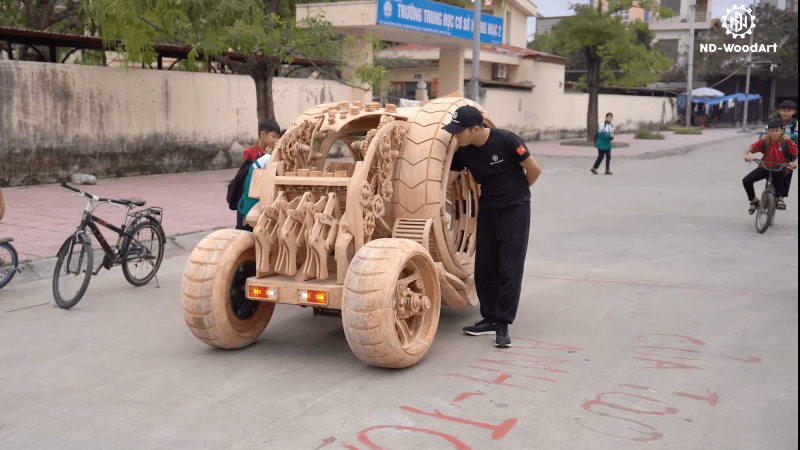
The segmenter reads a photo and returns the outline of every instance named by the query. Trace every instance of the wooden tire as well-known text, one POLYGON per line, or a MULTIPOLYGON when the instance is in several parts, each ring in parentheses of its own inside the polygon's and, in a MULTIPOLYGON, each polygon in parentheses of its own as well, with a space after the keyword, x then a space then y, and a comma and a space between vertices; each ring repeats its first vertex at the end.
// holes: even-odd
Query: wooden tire
POLYGON ((217 231, 204 238, 195 248, 189 258, 184 273, 181 288, 181 297, 185 321, 193 334, 208 345, 229 349, 238 349, 251 344, 260 336, 270 320, 275 307, 274 303, 250 301, 244 298, 244 283, 248 276, 255 276, 255 243, 251 232, 227 229, 217 231))
POLYGON ((355 255, 348 269, 344 284, 344 294, 342 304, 342 317, 345 334, 351 350, 362 360, 373 365, 391 368, 404 368, 413 365, 423 357, 429 348, 437 331, 441 302, 441 290, 437 273, 432 260, 426 249, 416 242, 405 239, 378 239, 366 243, 355 255))

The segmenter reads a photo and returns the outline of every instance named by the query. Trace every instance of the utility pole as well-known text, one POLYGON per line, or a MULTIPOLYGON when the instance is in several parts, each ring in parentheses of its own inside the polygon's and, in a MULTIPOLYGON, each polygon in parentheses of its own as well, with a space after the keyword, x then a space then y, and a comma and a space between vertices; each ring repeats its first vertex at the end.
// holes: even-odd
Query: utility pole
POLYGON ((693 1, 690 5, 689 19, 690 27, 690 33, 687 70, 687 89, 686 98, 685 121, 685 127, 692 127, 691 119, 692 105, 693 62, 694 44, 694 28, 696 17, 695 8, 696 10, 696 5, 693 1))
POLYGON ((747 60, 746 64, 747 66, 746 76, 745 97, 744 106, 743 121, 743 125, 742 132, 749 132, 747 123, 748 117, 748 110, 750 79, 751 70, 752 62, 752 54, 753 34, 751 31, 748 49, 747 60))
POLYGON ((481 11, 480 9, 482 0, 473 0, 474 4, 473 33, 472 64, 471 94, 472 100, 478 103, 479 99, 479 87, 480 47, 480 27, 481 11))

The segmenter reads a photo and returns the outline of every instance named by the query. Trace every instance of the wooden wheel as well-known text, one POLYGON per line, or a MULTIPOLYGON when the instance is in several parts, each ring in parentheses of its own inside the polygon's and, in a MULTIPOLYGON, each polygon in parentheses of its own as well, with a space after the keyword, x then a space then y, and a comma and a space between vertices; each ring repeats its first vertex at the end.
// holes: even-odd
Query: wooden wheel
POLYGON ((244 288, 247 278, 256 274, 254 238, 250 232, 239 230, 219 230, 204 238, 195 248, 189 258, 184 273, 181 288, 181 297, 185 320, 192 333, 202 341, 211 346, 230 349, 242 348, 254 342, 264 330, 270 320, 276 304, 248 300, 245 296, 244 288))
POLYGON ((367 243, 356 253, 346 275, 342 312, 344 331, 352 351, 362 360, 373 365, 391 368, 406 368, 418 362, 429 349, 437 330, 441 304, 441 292, 437 271, 426 249, 416 242, 404 239, 377 239, 367 243))

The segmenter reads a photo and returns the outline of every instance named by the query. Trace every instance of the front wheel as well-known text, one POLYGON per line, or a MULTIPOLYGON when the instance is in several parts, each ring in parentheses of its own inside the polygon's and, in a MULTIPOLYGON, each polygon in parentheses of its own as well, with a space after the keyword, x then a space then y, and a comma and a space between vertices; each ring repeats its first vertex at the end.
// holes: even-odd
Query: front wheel
POLYGON ((378 239, 365 244, 355 255, 349 267, 344 283, 344 296, 342 304, 342 317, 345 334, 349 345, 358 358, 373 365, 391 368, 406 368, 418 362, 428 350, 437 330, 441 304, 441 290, 437 271, 431 258, 426 249, 416 242, 405 239, 378 239))
POLYGON ((758 232, 763 234, 773 222, 776 206, 774 194, 767 190, 763 195, 760 203, 757 209, 756 216, 756 228, 758 232))
POLYGON ((0 244, 0 288, 5 287, 11 280, 14 276, 18 267, 18 255, 14 247, 10 243, 4 242, 0 244))
POLYGON ((163 230, 157 223, 150 221, 137 224, 131 233, 132 238, 127 255, 122 265, 122 271, 127 281, 134 286, 142 286, 148 283, 156 274, 163 259, 165 238, 163 230))
POLYGON ((78 303, 86 291, 92 274, 93 264, 93 253, 89 239, 82 233, 68 238, 59 251, 53 277, 53 293, 56 304, 63 309, 70 309, 78 303))

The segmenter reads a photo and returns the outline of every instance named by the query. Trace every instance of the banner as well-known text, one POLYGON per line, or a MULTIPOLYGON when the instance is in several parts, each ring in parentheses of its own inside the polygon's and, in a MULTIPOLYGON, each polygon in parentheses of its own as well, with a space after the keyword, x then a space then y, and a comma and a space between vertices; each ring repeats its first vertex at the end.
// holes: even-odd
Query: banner
MULTIPOLYGON (((472 40, 473 12, 468 10, 426 0, 378 0, 377 6, 378 7, 376 24, 433 34, 460 38, 472 40)), ((481 14, 481 29, 480 40, 487 43, 502 44, 503 26, 503 19, 486 14, 481 14)))

